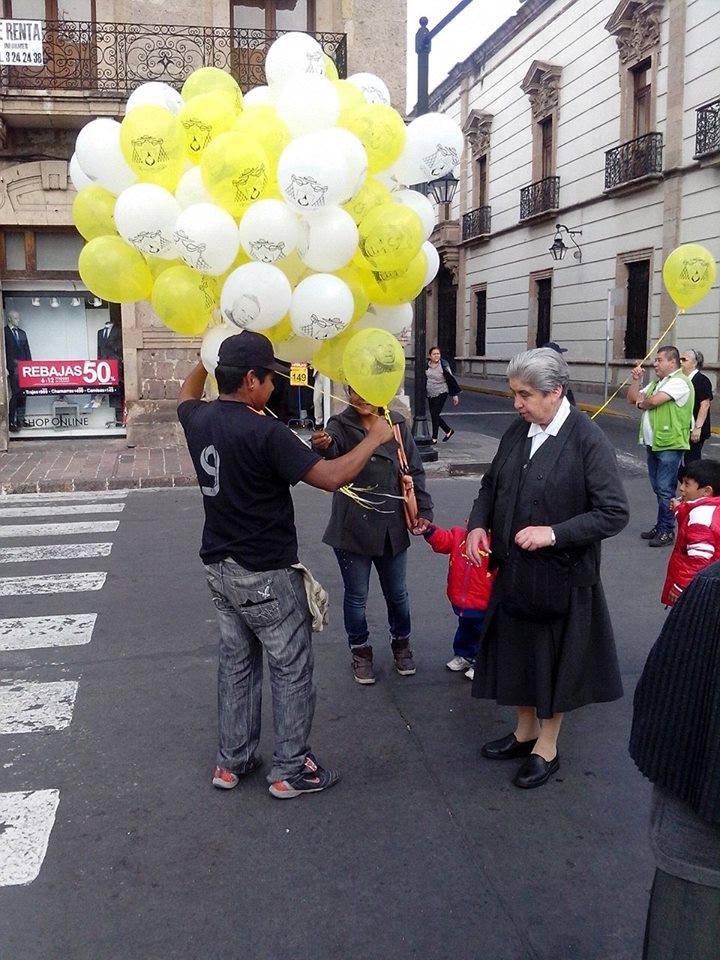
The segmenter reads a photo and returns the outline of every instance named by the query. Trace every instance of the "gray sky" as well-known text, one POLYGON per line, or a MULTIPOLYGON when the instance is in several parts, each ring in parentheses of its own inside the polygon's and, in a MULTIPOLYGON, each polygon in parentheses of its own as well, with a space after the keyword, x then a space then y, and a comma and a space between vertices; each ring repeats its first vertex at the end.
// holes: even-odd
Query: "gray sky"
MULTIPOLYGON (((430 92, 442 81, 455 63, 463 60, 508 18, 515 13, 520 5, 520 0, 474 0, 434 39, 430 60, 430 92)), ((407 0, 408 20, 408 81, 407 105, 410 110, 416 102, 417 64, 414 48, 414 39, 420 16, 428 16, 430 29, 456 5, 457 0, 407 0)))

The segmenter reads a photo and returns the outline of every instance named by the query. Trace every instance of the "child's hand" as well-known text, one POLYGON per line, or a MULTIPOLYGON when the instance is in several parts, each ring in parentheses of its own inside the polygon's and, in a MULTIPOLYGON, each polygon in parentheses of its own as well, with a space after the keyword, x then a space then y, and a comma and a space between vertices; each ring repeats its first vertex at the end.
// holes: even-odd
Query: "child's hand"
POLYGON ((679 599, 681 594, 674 591, 674 589, 671 589, 668 595, 668 598, 671 605, 674 605, 679 599))
POLYGON ((411 530, 411 533, 415 536, 419 536, 425 533, 431 524, 430 520, 426 518, 418 518, 415 524, 411 530))
POLYGON ((670 500, 669 504, 672 511, 676 510, 682 501, 682 497, 675 497, 670 500))

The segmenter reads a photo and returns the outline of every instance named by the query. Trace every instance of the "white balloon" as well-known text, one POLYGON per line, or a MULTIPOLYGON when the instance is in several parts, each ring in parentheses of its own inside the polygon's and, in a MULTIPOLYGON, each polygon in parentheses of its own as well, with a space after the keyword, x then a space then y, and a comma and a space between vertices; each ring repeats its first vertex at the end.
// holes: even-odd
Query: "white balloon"
POLYGON ((173 240, 178 249, 179 256, 190 266, 202 273, 217 277, 225 272, 232 264, 239 250, 240 243, 237 225, 231 215, 217 205, 209 203, 199 203, 186 208, 178 217, 173 235, 173 240))
POLYGON ((396 336, 403 330, 411 325, 413 318, 413 307, 411 303, 406 303, 395 306, 389 306, 378 304, 371 304, 368 315, 373 317, 375 326, 386 330, 396 336))
POLYGON ((325 340, 335 336, 347 327, 352 318, 354 310, 354 300, 351 290, 345 282, 332 274, 318 273, 306 278, 299 283, 293 293, 290 308, 290 324, 297 335, 318 341, 325 340))
POLYGON ((255 87, 243 95, 243 110, 251 108, 255 106, 268 105, 273 106, 276 101, 276 97, 270 87, 263 85, 255 87))
POLYGON ((297 215, 282 201, 274 199, 265 199, 251 204, 241 219, 239 227, 240 242, 247 255, 257 262, 272 263, 286 257, 295 250, 299 237, 299 229, 297 215))
POLYGON ((391 105, 391 100, 389 91, 387 86, 382 79, 375 75, 370 73, 358 73, 348 77, 348 81, 360 89, 368 103, 375 103, 391 105))
POLYGON ((141 183, 132 186, 122 192, 116 202, 114 210, 115 223, 121 236, 144 254, 170 260, 178 257, 178 249, 174 242, 173 235, 181 210, 179 203, 171 193, 163 188, 152 184, 141 183))
POLYGON ((125 110, 126 115, 133 109, 139 106, 150 105, 160 106, 174 113, 178 113, 184 103, 181 94, 167 83, 156 81, 150 81, 140 85, 131 93, 128 99, 125 110))
POLYGON ((175 190, 175 196, 182 209, 200 203, 214 203, 213 198, 206 188, 202 178, 202 171, 199 165, 191 164, 180 179, 175 190))
POLYGON ((332 82, 323 76, 303 75, 293 79, 283 87, 277 100, 276 108, 279 116, 287 125, 291 133, 294 137, 335 126, 338 119, 340 110, 340 101, 337 91, 332 82))
POLYGON ((281 85, 300 76, 307 74, 325 77, 325 70, 323 50, 318 42, 307 33, 292 32, 283 35, 273 42, 268 51, 265 62, 266 79, 269 85, 281 85))
POLYGON ((358 229, 352 217, 340 207, 331 207, 311 215, 301 222, 298 252, 303 262, 313 270, 332 272, 347 265, 357 250, 359 239, 358 229))
POLYGON ((110 118, 96 118, 81 129, 77 137, 75 152, 80 167, 86 175, 112 193, 117 195, 123 190, 137 182, 137 177, 125 161, 120 145, 120 123, 110 118))
POLYGON ((426 286, 434 280, 439 270, 440 264, 439 254, 435 248, 429 241, 425 241, 420 249, 425 253, 427 260, 427 268, 423 286, 426 286))
POLYGON ((238 327, 255 331, 266 329, 278 323, 287 313, 290 307, 292 291, 289 281, 280 269, 272 265, 258 262, 241 265, 228 276, 221 292, 221 311, 224 319, 238 327))
POLYGON ((94 184, 94 180, 85 174, 80 165, 75 152, 69 163, 69 174, 71 181, 77 192, 80 192, 83 188, 94 184))
POLYGON ((209 328, 203 337, 200 353, 201 360, 205 368, 209 374, 214 374, 219 361, 218 354, 220 346, 225 339, 238 333, 237 328, 233 325, 225 323, 220 324, 209 328))
POLYGON ((459 163, 464 144, 464 138, 460 126, 448 116, 438 113, 428 113, 417 118, 408 126, 405 147, 393 170, 398 179, 407 184, 421 183, 441 177, 448 173, 459 163))
POLYGON ((338 204, 342 199, 347 188, 348 176, 348 164, 345 156, 328 155, 327 142, 324 132, 305 135, 294 140, 285 148, 278 161, 277 178, 282 194, 291 207, 302 212, 313 211, 338 204))
POLYGON ((337 156, 343 156, 347 165, 347 180, 340 202, 344 203, 351 199, 363 185, 368 173, 368 159, 366 150, 359 138, 346 129, 339 127, 324 130, 320 136, 324 138, 328 151, 337 156))
POLYGON ((419 216, 423 224, 424 240, 428 240, 432 233, 436 223, 436 209, 432 202, 424 195, 418 191, 409 189, 405 189, 395 193, 393 199, 413 209, 419 216))

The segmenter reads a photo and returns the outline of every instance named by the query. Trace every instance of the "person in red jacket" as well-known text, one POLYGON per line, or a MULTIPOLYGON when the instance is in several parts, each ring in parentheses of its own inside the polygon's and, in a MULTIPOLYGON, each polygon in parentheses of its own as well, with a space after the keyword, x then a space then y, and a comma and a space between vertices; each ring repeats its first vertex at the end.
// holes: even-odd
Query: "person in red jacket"
POLYGON ((450 554, 447 587, 448 598, 458 619, 458 625, 453 642, 453 657, 446 665, 448 669, 454 672, 464 671, 467 679, 474 679, 474 665, 495 574, 489 571, 489 557, 485 554, 481 566, 476 566, 470 562, 465 553, 466 527, 457 526, 447 530, 431 524, 423 535, 436 553, 450 554))
POLYGON ((680 484, 681 498, 672 504, 677 520, 677 538, 669 561, 667 574, 661 597, 662 603, 673 606, 684 590, 699 570, 720 559, 720 462, 704 459, 690 462, 686 465, 680 484))

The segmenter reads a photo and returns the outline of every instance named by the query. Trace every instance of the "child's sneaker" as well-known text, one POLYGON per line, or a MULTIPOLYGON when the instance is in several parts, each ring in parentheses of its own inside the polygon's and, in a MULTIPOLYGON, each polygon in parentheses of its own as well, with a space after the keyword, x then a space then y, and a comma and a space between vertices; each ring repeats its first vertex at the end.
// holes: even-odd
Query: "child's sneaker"
POLYGON ((466 671, 464 675, 467 679, 471 681, 474 680, 474 665, 471 665, 466 671))
POLYGON ((446 663, 446 668, 453 672, 458 672, 465 671, 472 666, 472 661, 461 656, 456 656, 446 663))
POLYGON ((318 792, 333 786, 341 779, 336 771, 323 769, 317 762, 312 754, 308 754, 304 766, 301 771, 290 778, 281 781, 277 781, 270 785, 269 790, 270 794, 279 799, 287 799, 311 793, 318 792))

